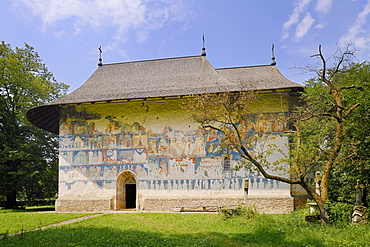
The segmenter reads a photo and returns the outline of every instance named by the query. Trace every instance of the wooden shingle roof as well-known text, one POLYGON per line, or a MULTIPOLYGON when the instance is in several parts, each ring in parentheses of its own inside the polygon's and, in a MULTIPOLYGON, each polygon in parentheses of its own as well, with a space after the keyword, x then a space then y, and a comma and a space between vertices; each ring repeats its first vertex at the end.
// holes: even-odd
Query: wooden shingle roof
POLYGON ((35 125, 50 132, 59 134, 59 105, 117 100, 134 99, 154 98, 159 97, 182 96, 205 93, 214 93, 224 91, 235 91, 240 90, 240 81, 245 83, 251 88, 242 88, 247 89, 261 90, 291 88, 301 88, 302 86, 287 79, 277 70, 275 66, 259 66, 221 69, 215 69, 204 56, 195 56, 191 57, 174 58, 112 64, 100 66, 83 85, 71 93, 59 99, 44 105, 30 109, 27 113, 28 120, 35 125))
POLYGON ((216 69, 217 72, 226 79, 231 82, 238 85, 242 82, 249 90, 269 90, 273 89, 294 88, 300 88, 303 86, 289 80, 283 76, 280 72, 275 66, 271 65, 263 65, 261 66, 256 66, 242 67, 232 68, 216 69))

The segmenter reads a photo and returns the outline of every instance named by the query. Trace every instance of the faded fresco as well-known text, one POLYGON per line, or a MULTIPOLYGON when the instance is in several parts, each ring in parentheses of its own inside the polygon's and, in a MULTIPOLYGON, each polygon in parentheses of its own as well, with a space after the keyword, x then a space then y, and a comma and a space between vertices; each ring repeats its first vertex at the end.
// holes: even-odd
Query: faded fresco
MULTIPOLYGON (((61 110, 60 135, 60 169, 59 178, 60 196, 94 191, 95 196, 103 196, 114 195, 117 177, 124 171, 130 171, 135 175, 139 191, 145 191, 150 194, 154 194, 160 191, 194 192, 205 191, 244 191, 245 180, 249 178, 250 190, 261 190, 282 189, 283 185, 278 182, 253 176, 246 170, 237 170, 233 169, 239 162, 239 157, 235 152, 229 151, 226 157, 219 145, 220 135, 214 130, 201 129, 192 123, 184 110, 180 109, 177 101, 149 103, 124 103, 77 106, 64 106, 61 110)), ((283 145, 287 139, 280 134, 286 129, 285 124, 259 120, 246 123, 250 128, 260 132, 269 133, 273 140, 283 145)))

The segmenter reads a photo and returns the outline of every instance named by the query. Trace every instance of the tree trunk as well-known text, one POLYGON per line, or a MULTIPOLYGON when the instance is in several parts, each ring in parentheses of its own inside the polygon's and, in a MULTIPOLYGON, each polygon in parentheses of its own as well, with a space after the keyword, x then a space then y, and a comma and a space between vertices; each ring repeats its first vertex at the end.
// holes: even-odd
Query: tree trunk
POLYGON ((12 190, 8 192, 7 191, 6 197, 6 201, 5 208, 8 209, 14 209, 18 207, 16 197, 16 192, 15 188, 12 188, 12 190))
POLYGON ((300 184, 307 192, 310 197, 315 201, 319 209, 320 213, 320 219, 322 223, 327 224, 329 223, 329 215, 327 210, 325 207, 326 200, 317 193, 316 193, 314 189, 309 186, 303 179, 300 184))
POLYGON ((325 203, 324 203, 320 200, 316 201, 316 202, 320 212, 320 219, 322 223, 327 224, 329 223, 329 215, 327 209, 325 207, 325 203))

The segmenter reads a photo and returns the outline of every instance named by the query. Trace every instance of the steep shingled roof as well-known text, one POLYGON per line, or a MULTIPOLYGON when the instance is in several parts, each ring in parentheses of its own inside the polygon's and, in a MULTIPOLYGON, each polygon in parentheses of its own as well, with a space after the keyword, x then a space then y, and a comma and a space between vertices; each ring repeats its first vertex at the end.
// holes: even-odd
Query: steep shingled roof
POLYGON ((106 101, 117 100, 151 98, 188 95, 206 93, 212 93, 226 91, 235 91, 240 90, 240 82, 245 82, 250 88, 243 87, 243 89, 250 89, 261 90, 291 88, 301 88, 302 86, 287 79, 273 66, 259 66, 221 69, 215 69, 204 56, 187 57, 163 59, 123 63, 111 64, 100 66, 83 85, 71 93, 59 99, 44 105, 30 109, 27 113, 28 120, 35 125, 50 132, 59 134, 59 105, 81 103, 106 101))
POLYGON ((103 101, 121 99, 145 98, 186 95, 204 92, 204 88, 211 88, 218 85, 227 86, 233 86, 233 84, 220 75, 204 57, 200 56, 194 57, 175 58, 145 61, 111 64, 100 66, 84 84, 73 92, 66 96, 51 103, 52 104, 62 104, 103 101))
POLYGON ((257 90, 279 89, 288 88, 293 88, 302 87, 302 86, 289 80, 283 76, 280 72, 275 66, 269 65, 263 65, 261 66, 256 66, 242 67, 230 68, 216 69, 217 72, 226 79, 238 85, 242 82, 248 89, 257 90))

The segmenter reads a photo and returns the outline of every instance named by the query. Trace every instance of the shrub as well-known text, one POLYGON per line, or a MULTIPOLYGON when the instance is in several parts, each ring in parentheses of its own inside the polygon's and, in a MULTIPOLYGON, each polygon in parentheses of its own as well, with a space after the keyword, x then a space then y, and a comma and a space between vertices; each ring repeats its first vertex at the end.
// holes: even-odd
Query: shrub
POLYGON ((249 219, 255 217, 258 213, 256 207, 253 205, 246 207, 245 207, 243 203, 238 203, 237 207, 234 209, 233 209, 222 207, 218 209, 218 213, 223 216, 224 219, 227 219, 232 218, 236 216, 244 217, 249 219))
POLYGON ((331 223, 349 223, 350 221, 350 217, 351 205, 346 203, 340 202, 333 202, 329 201, 328 203, 327 201, 326 207, 328 211, 329 215, 329 219, 331 223))

